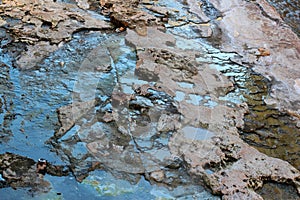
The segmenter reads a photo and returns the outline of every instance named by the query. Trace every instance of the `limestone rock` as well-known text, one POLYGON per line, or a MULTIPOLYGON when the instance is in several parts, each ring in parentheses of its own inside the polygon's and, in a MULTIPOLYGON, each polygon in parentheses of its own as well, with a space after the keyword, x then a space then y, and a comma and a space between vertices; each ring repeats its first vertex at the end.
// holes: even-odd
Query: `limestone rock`
POLYGON ((49 52, 53 52, 58 49, 58 46, 56 45, 52 45, 48 42, 40 41, 42 42, 38 42, 33 46, 29 46, 27 50, 27 51, 22 53, 20 58, 17 61, 18 66, 19 66, 23 69, 29 69, 35 67, 37 63, 41 62, 45 57, 49 55, 49 52))
POLYGON ((161 169, 160 171, 155 171, 150 173, 150 177, 156 181, 158 182, 162 182, 164 178, 164 173, 161 169))
MULTIPOLYGON (((61 3, 48 0, 44 1, 38 0, 20 1, 14 0, 12 1, 5 1, 0 5, 0 9, 3 11, 0 16, 6 16, 18 19, 21 21, 7 28, 15 34, 15 41, 21 41, 30 44, 27 51, 22 54, 18 61, 19 67, 26 69, 33 67, 50 53, 56 50, 59 43, 70 40, 72 38, 72 34, 77 31, 83 29, 97 29, 102 30, 111 28, 111 24, 95 17, 90 13, 84 10, 82 10, 71 4, 61 3)), ((82 1, 78 2, 81 6, 82 1)))
POLYGON ((66 106, 62 107, 57 110, 58 114, 59 121, 61 125, 61 126, 58 131, 56 131, 55 135, 56 139, 60 138, 61 137, 69 130, 73 127, 77 121, 86 114, 93 108, 94 108, 95 100, 92 100, 88 102, 76 102, 66 106))
POLYGON ((255 199, 262 199, 258 195, 253 193, 254 190, 262 186, 262 182, 265 180, 270 180, 278 182, 287 182, 291 181, 293 185, 299 189, 299 172, 285 161, 278 159, 269 157, 259 152, 245 143, 235 135, 219 135, 205 141, 199 140, 187 140, 182 134, 176 134, 173 137, 169 145, 173 153, 178 156, 182 156, 188 164, 190 172, 194 175, 204 177, 205 182, 212 190, 216 194, 222 194, 226 200, 226 198, 231 199, 242 194, 246 196, 255 196, 255 199))
POLYGON ((284 109, 299 109, 298 96, 297 90, 294 86, 294 80, 300 77, 299 62, 299 56, 300 40, 296 34, 288 27, 284 25, 284 23, 277 12, 264 0, 257 1, 256 3, 239 0, 230 3, 225 0, 213 0, 212 3, 217 9, 224 13, 223 18, 219 21, 220 23, 219 27, 223 34, 222 49, 232 52, 233 51, 237 52, 244 57, 244 62, 253 63, 255 64, 254 70, 266 76, 272 76, 276 83, 272 85, 271 97, 276 101, 278 106, 284 109), (248 47, 248 49, 257 49, 263 46, 268 52, 264 50, 263 54, 268 56, 261 57, 257 60, 252 58, 252 52, 244 48, 245 43, 248 47), (239 33, 237 37, 235 32, 239 33), (255 18, 255 23, 252 22, 255 18))
POLYGON ((159 119, 157 127, 157 130, 160 132, 165 132, 179 130, 177 129, 181 128, 180 117, 180 115, 171 115, 162 114, 159 119))

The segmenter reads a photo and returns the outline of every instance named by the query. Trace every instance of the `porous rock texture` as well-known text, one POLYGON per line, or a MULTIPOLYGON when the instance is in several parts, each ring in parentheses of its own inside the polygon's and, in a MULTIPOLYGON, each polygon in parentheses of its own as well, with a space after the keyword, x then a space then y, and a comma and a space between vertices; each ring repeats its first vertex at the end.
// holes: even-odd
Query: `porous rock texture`
MULTIPOLYGON (((131 141, 145 138, 144 132, 133 132, 137 135, 128 136, 129 131, 122 127, 118 110, 104 116, 103 121, 117 124, 120 138, 113 140, 109 134, 92 136, 93 130, 89 132, 87 138, 80 138, 86 143, 89 150, 101 163, 112 169, 131 174, 150 174, 150 179, 160 183, 164 181, 167 166, 172 166, 178 157, 190 175, 206 185, 214 194, 221 195, 223 199, 263 199, 254 191, 263 185, 263 181, 272 181, 294 185, 300 194, 300 172, 286 161, 266 156, 247 144, 239 138, 238 129, 243 126, 243 116, 248 111, 247 105, 243 103, 234 107, 225 105, 219 98, 233 89, 233 83, 220 72, 210 67, 208 63, 201 63, 198 58, 207 52, 181 48, 174 35, 167 32, 166 27, 175 27, 192 22, 197 24, 202 37, 208 37, 222 52, 234 52, 241 56, 233 62, 251 67, 273 81, 269 98, 264 100, 269 104, 273 104, 282 110, 286 110, 299 118, 300 107, 299 100, 299 63, 300 39, 284 23, 276 12, 263 0, 252 1, 236 0, 210 0, 218 15, 205 13, 196 1, 189 0, 184 3, 192 16, 177 18, 175 12, 180 16, 180 12, 154 5, 147 1, 140 1, 101 0, 99 4, 103 14, 108 15, 115 26, 126 30, 126 43, 136 49, 137 59, 135 74, 142 80, 155 82, 155 86, 140 85, 141 93, 136 90, 134 95, 129 97, 118 92, 111 96, 112 100, 123 100, 129 102, 139 95, 138 101, 131 104, 145 111, 154 104, 146 98, 150 89, 161 92, 167 97, 175 97, 180 92, 186 94, 177 104, 166 98, 170 104, 176 107, 174 112, 164 113, 155 121, 157 126, 151 137, 167 131, 173 131, 166 147, 137 153, 132 145, 122 145, 119 140, 131 141), (204 96, 217 103, 215 106, 193 104, 188 97, 204 96), (182 88, 179 83, 191 83, 193 88, 182 88), (155 16, 141 9, 142 6, 159 15, 155 16), (200 131, 201 137, 194 135, 192 130, 200 131)), ((5 26, 15 35, 14 40, 28 43, 27 51, 23 52, 17 62, 20 68, 28 69, 34 66, 49 53, 54 51, 66 41, 70 40, 74 32, 84 29, 103 30, 112 29, 112 24, 93 16, 85 9, 89 8, 88 1, 76 1, 77 5, 59 3, 48 0, 8 1, 3 0, 0 6, 0 25, 5 26), (9 23, 11 18, 19 20, 9 23)), ((60 138, 69 130, 90 110, 94 107, 94 101, 71 104, 60 109, 58 113, 62 128, 55 133, 56 140, 60 138)))

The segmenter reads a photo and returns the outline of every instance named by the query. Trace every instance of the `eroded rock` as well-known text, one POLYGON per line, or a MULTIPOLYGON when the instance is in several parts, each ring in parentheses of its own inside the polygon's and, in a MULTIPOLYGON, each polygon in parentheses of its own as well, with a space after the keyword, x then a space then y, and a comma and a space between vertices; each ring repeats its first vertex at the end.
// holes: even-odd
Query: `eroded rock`
POLYGON ((261 199, 261 197, 253 192, 255 189, 260 188, 265 180, 270 180, 278 182, 292 182, 293 185, 299 189, 299 172, 285 161, 269 157, 259 152, 245 143, 236 136, 224 133, 220 135, 215 134, 212 138, 207 137, 203 140, 199 140, 188 138, 183 134, 177 133, 172 138, 169 144, 172 151, 175 155, 183 157, 188 164, 188 168, 191 174, 204 178, 205 182, 212 190, 216 194, 224 195, 224 199, 233 199, 238 196, 243 199, 250 197, 256 199, 261 199))
MULTIPOLYGON (((139 2, 104 1, 100 2, 104 12, 110 12, 112 21, 117 27, 128 27, 136 30, 127 29, 126 41, 135 48, 137 55, 137 63, 135 73, 141 80, 155 83, 131 86, 135 94, 129 94, 117 87, 112 94, 107 94, 113 103, 106 101, 102 107, 108 106, 112 110, 99 110, 103 120, 100 124, 95 117, 86 124, 80 119, 91 110, 94 115, 94 101, 74 103, 61 108, 58 113, 61 127, 55 134, 56 139, 62 138, 79 120, 81 127, 75 133, 81 137, 76 140, 71 137, 60 141, 67 150, 71 145, 67 142, 80 143, 90 151, 82 154, 84 159, 91 153, 105 169, 112 169, 121 173, 138 175, 149 174, 151 180, 173 186, 181 182, 174 178, 183 167, 193 176, 200 178, 215 194, 222 195, 224 199, 245 198, 262 199, 254 190, 262 186, 264 180, 288 183, 293 185, 299 189, 299 172, 285 161, 268 157, 246 144, 239 138, 237 129, 244 126, 243 117, 247 110, 247 105, 242 104, 229 106, 218 98, 233 90, 233 83, 221 73, 211 67, 210 62, 201 62, 201 56, 209 51, 196 50, 180 48, 175 37, 167 32, 161 27, 146 27, 146 25, 157 24, 157 18, 139 9, 139 2), (207 101, 213 102, 207 105, 207 101)), ((255 63, 258 71, 275 77, 275 80, 286 81, 297 89, 297 85, 298 69, 292 67, 296 65, 297 53, 295 49, 286 47, 286 41, 292 41, 298 44, 298 39, 285 27, 281 26, 272 34, 272 30, 278 25, 272 18, 280 20, 271 13, 267 18, 261 14, 256 4, 243 1, 228 2, 220 0, 211 2, 225 15, 219 19, 223 49, 245 55, 239 63, 255 63), (288 59, 285 55, 290 55, 288 62, 291 67, 287 67, 280 61, 280 67, 272 65, 281 58, 288 59), (282 73, 287 68, 292 75, 286 75, 282 73), (250 23, 256 18, 260 20, 256 23, 250 23), (241 20, 247 22, 242 25, 241 20)), ((85 21, 89 18, 85 14, 69 11, 53 18, 45 15, 48 10, 30 12, 35 18, 29 18, 22 15, 23 7, 18 7, 13 11, 8 9, 11 16, 30 21, 37 26, 51 29, 60 27, 67 36, 63 38, 53 33, 49 34, 41 32, 35 35, 32 32, 25 38, 33 43, 42 38, 49 37, 56 44, 67 39, 74 30, 87 27, 100 28, 94 24, 90 26, 85 21), (76 27, 69 32, 69 27, 76 27)), ((173 23, 174 27, 195 19, 205 21, 218 15, 199 13, 203 15, 192 18, 183 17, 179 22, 173 23)), ((91 55, 102 55, 106 61, 100 66, 99 71, 111 71, 106 62, 110 59, 105 50, 100 50, 91 55)), ((74 171, 84 169, 84 163, 76 163, 74 152, 67 152, 68 158, 74 162, 74 171)), ((228 64, 229 58, 217 57, 221 64, 228 64)), ((89 67, 95 64, 91 57, 85 64, 89 67)), ((210 37, 212 28, 208 26, 206 35, 210 37)), ((169 13, 152 8, 164 16, 169 13)), ((6 171, 7 176, 14 176, 13 171, 6 171)), ((115 61, 118 56, 111 52, 111 56, 115 61)), ((10 5, 25 5, 14 1, 10 5)), ((201 12, 196 6, 191 12, 201 12)), ((274 85, 275 91, 283 92, 274 85)), ((197 2, 188 1, 190 6, 197 2)), ((260 4, 264 11, 266 5, 260 4)), ((17 35, 19 29, 13 29, 17 35)), ((285 103, 286 109, 291 105, 285 103)), ((83 180, 86 174, 78 179, 83 180)), ((253 88, 252 93, 258 92, 253 88)))
MULTIPOLYGON (((243 127, 243 115, 247 110, 247 105, 242 105, 234 108, 223 105, 218 105, 212 108, 199 105, 201 101, 194 103, 185 97, 181 97, 178 106, 178 110, 182 115, 184 123, 189 124, 198 128, 199 124, 203 125, 207 124, 210 132, 199 130, 194 132, 205 135, 201 136, 188 134, 182 129, 177 130, 170 139, 169 146, 173 155, 183 158, 188 165, 187 169, 192 176, 198 176, 204 179, 206 183, 212 190, 216 194, 222 195, 226 199, 233 199, 236 197, 245 198, 262 199, 254 190, 262 185, 263 180, 268 179, 280 182, 290 182, 299 189, 299 173, 296 169, 286 162, 278 159, 268 157, 248 145, 238 137, 237 127, 243 127)), ((172 38, 169 34, 160 34, 159 38, 155 36, 155 31, 148 32, 147 36, 152 38, 152 43, 141 43, 143 38, 132 32, 128 31, 127 40, 136 47, 139 60, 137 66, 137 70, 145 69, 149 72, 145 74, 154 73, 162 83, 161 88, 167 93, 174 95, 175 91, 180 91, 180 87, 174 81, 184 81, 194 83, 192 93, 201 94, 207 92, 212 96, 219 95, 217 88, 230 88, 231 84, 226 81, 228 80, 219 73, 217 78, 211 74, 216 73, 193 61, 193 51, 189 52, 189 62, 193 63, 197 72, 190 76, 184 76, 178 75, 175 73, 184 73, 184 68, 180 68, 179 72, 173 71, 173 62, 177 62, 176 56, 164 57, 165 52, 175 52, 180 55, 180 50, 166 45, 166 49, 162 50, 158 53, 154 54, 144 53, 148 46, 154 47, 157 42, 163 46, 167 43, 161 43, 165 38, 172 38), (203 82, 205 86, 200 87, 201 83, 201 79, 207 80, 210 76, 215 77, 203 82), (158 62, 159 55, 163 58, 163 62, 158 62)), ((186 63, 181 62, 181 67, 186 66, 186 63)), ((188 88, 185 88, 184 93, 188 93, 188 88)), ((150 52, 158 52, 151 49, 150 52)))
POLYGON ((92 109, 93 109, 95 104, 95 100, 91 100, 93 101, 85 102, 76 102, 70 105, 65 106, 57 110, 58 114, 59 121, 61 125, 61 126, 58 131, 57 130, 54 136, 57 139, 61 137, 74 126, 76 122, 77 122, 92 109))
POLYGON ((300 73, 298 65, 299 57, 300 40, 294 32, 288 27, 284 23, 277 12, 264 0, 258 1, 257 3, 247 2, 241 0, 230 3, 222 0, 214 0, 212 2, 216 8, 223 12, 223 17, 220 21, 219 27, 221 28, 223 34, 222 47, 224 50, 237 52, 241 55, 243 55, 244 62, 253 63, 254 70, 264 75, 264 76, 272 78, 276 83, 272 85, 272 88, 270 97, 277 102, 277 106, 282 109, 299 110, 300 106, 297 102, 298 97, 296 88, 294 88, 294 80, 300 77, 300 73), (253 52, 250 50, 261 48, 268 49, 268 56, 263 56, 258 59, 252 56, 253 52), (252 23, 254 19, 257 23, 252 23), (243 24, 239 22, 243 20, 243 24))
POLYGON ((116 0, 110 1, 106 0, 102 0, 101 2, 100 0, 100 6, 101 4, 103 10, 103 14, 109 14, 112 22, 114 24, 118 27, 128 27, 134 29, 142 34, 144 34, 142 30, 145 30, 145 26, 148 25, 158 24, 159 22, 159 18, 154 17, 156 16, 151 15, 146 12, 139 9, 139 4, 140 2, 136 0, 128 2, 129 1, 116 0))
MULTIPOLYGON (((41 1, 29 0, 31 1, 4 1, 0 6, 1 12, 1 16, 18 20, 15 24, 7 27, 14 35, 14 41, 19 41, 29 43, 28 49, 22 54, 17 63, 19 67, 27 69, 33 67, 50 53, 55 51, 58 47, 56 46, 62 42, 68 41, 72 38, 72 34, 77 31, 85 29, 94 29, 103 30, 112 28, 110 24, 100 19, 101 17, 96 18, 92 15, 98 15, 95 13, 92 14, 84 10, 79 9, 76 5, 57 2, 51 0, 41 1)), ((87 8, 87 2, 79 1, 80 7, 87 8)))
MULTIPOLYGON (((38 193, 42 193, 50 191, 51 187, 52 187, 50 183, 37 173, 36 162, 32 159, 18 155, 10 153, 5 153, 0 155, 0 173, 4 179, 7 184, 3 186, 8 186, 12 187, 16 189, 20 187, 27 187, 31 188, 34 192, 38 193)), ((57 165, 57 166, 47 163, 47 173, 54 176, 67 176, 70 172, 68 167, 64 166, 57 165)))
POLYGON ((45 57, 49 55, 49 52, 53 52, 58 49, 58 46, 54 44, 55 45, 51 45, 49 42, 45 42, 41 41, 42 42, 38 42, 33 46, 28 46, 28 50, 27 51, 22 53, 20 58, 18 59, 17 64, 23 69, 29 69, 34 67, 38 63, 42 61, 45 57))

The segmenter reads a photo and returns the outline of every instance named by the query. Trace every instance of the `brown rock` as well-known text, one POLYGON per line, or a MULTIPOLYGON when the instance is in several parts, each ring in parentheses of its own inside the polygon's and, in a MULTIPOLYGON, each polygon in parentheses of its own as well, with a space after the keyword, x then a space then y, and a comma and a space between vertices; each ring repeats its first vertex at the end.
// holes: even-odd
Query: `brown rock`
POLYGON ((163 170, 158 170, 160 171, 155 171, 150 173, 150 178, 151 178, 157 182, 162 182, 165 176, 164 177, 164 173, 163 170))
POLYGON ((86 114, 93 108, 94 108, 95 101, 93 100, 92 100, 88 102, 75 102, 69 105, 62 107, 57 110, 58 114, 59 121, 61 125, 61 126, 58 131, 55 132, 55 137, 58 139, 63 136, 66 132, 72 128, 78 120, 86 114))
POLYGON ((6 25, 8 23, 0 17, 0 27, 6 25))
POLYGON ((256 2, 238 0, 233 2, 229 2, 225 0, 212 0, 211 3, 219 10, 225 14, 219 22, 219 27, 222 32, 222 49, 232 52, 237 52, 241 55, 243 55, 243 62, 248 63, 255 63, 254 70, 266 76, 272 75, 274 84, 272 86, 271 97, 276 101, 278 106, 291 110, 300 108, 300 105, 296 103, 299 98, 296 88, 294 86, 294 80, 300 77, 299 60, 299 52, 300 40, 296 34, 287 26, 284 25, 284 23, 277 12, 264 0, 260 0, 256 2), (266 49, 262 48, 260 54, 265 55, 257 60, 251 56, 253 56, 251 51, 244 49, 245 43, 249 49, 256 49, 262 46, 262 43, 266 49))
MULTIPOLYGON (((21 20, 13 26, 9 26, 9 30, 14 34, 15 41, 22 41, 30 44, 27 51, 23 53, 17 62, 20 68, 24 68, 27 69, 34 66, 50 53, 56 50, 59 43, 70 40, 74 32, 83 28, 104 29, 111 29, 111 24, 94 17, 88 12, 80 9, 74 5, 70 4, 60 3, 48 0, 35 0, 21 1, 14 0, 10 1, 3 1, 0 7, 3 11, 0 16, 7 16, 21 20), (42 43, 38 41, 43 40, 42 43)), ((85 1, 77 1, 81 5, 85 1)))
POLYGON ((259 54, 259 56, 270 56, 270 51, 268 49, 264 48, 260 47, 262 48, 258 48, 259 54))
POLYGON ((245 196, 255 196, 255 199, 262 199, 256 194, 252 190, 262 186, 262 181, 267 179, 279 182, 290 182, 287 180, 291 180, 293 185, 299 189, 299 183, 298 179, 300 174, 297 170, 286 162, 275 158, 268 157, 249 146, 239 139, 239 137, 231 135, 220 135, 216 137, 213 137, 206 142, 194 140, 188 141, 182 135, 178 134, 174 135, 169 145, 172 151, 176 155, 182 155, 190 166, 189 168, 191 173, 197 175, 204 176, 206 183, 211 187, 213 192, 217 194, 223 194, 223 197, 229 199, 233 198, 241 192, 245 196))
POLYGON ((85 9, 89 9, 90 6, 89 5, 88 0, 76 0, 78 7, 87 10, 85 9))
POLYGON ((162 114, 159 119, 157 126, 157 130, 160 132, 163 132, 174 131, 180 128, 181 128, 180 117, 180 115, 173 114, 173 115, 162 114))
POLYGON ((56 45, 52 45, 48 42, 40 41, 42 42, 38 42, 33 46, 28 46, 28 50, 22 53, 20 58, 17 61, 18 66, 22 68, 23 69, 29 69, 35 67, 37 63, 41 62, 45 57, 49 55, 49 52, 53 52, 58 49, 58 46, 56 45))

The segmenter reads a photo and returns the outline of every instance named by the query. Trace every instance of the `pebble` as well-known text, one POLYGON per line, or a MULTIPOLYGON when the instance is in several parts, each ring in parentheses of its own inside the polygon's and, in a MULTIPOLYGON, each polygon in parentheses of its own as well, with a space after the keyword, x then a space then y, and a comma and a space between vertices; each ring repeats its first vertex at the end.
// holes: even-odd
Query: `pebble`
POLYGON ((159 182, 163 181, 164 177, 164 172, 161 170, 157 171, 151 172, 150 177, 156 181, 159 182))
POLYGON ((64 67, 65 63, 62 61, 59 63, 61 67, 64 67))

